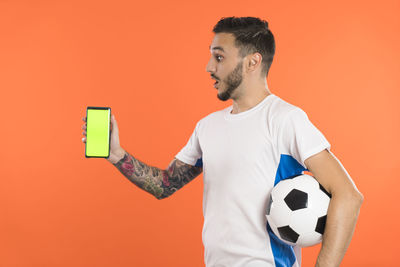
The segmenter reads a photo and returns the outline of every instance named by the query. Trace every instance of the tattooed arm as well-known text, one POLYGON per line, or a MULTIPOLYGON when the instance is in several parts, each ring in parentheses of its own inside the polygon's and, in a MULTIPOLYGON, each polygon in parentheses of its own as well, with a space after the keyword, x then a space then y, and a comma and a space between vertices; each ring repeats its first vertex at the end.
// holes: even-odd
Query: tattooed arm
POLYGON ((135 158, 121 148, 119 156, 109 161, 120 170, 121 173, 137 186, 153 195, 158 199, 162 199, 168 197, 188 183, 196 177, 202 172, 202 167, 196 167, 185 163, 177 159, 172 160, 167 169, 168 170, 163 170, 156 167, 149 166, 135 158))

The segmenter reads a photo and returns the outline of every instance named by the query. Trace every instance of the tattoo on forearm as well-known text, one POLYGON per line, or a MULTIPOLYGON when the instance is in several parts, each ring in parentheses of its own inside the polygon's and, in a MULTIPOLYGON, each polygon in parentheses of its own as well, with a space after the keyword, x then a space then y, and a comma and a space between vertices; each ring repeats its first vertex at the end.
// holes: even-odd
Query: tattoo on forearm
POLYGON ((162 170, 158 168, 146 165, 129 154, 125 153, 124 157, 118 162, 114 164, 120 171, 125 176, 133 183, 144 190, 155 196, 158 200, 169 196, 199 175, 202 171, 202 167, 197 167, 186 164, 176 159, 172 161, 167 170, 162 170))

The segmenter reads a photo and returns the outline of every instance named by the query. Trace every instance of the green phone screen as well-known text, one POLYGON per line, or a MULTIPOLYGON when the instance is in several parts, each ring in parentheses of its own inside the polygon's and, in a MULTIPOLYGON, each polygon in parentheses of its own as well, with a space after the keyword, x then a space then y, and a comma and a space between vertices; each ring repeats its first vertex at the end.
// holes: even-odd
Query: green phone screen
POLYGON ((110 123, 111 109, 107 107, 87 107, 86 126, 86 146, 85 157, 109 157, 110 143, 110 123))

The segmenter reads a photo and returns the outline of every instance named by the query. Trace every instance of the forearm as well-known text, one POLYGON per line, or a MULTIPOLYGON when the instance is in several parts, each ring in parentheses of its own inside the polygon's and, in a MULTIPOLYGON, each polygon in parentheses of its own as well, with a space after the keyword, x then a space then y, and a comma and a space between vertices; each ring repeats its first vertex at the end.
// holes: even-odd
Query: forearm
POLYGON ((321 249, 316 263, 316 267, 339 266, 350 243, 355 227, 363 197, 354 196, 356 197, 344 196, 336 196, 332 195, 328 211, 328 214, 321 249))
POLYGON ((173 193, 171 188, 168 188, 168 176, 167 171, 159 168, 147 165, 135 158, 127 152, 121 148, 119 152, 115 154, 110 156, 107 160, 111 163, 127 178, 135 185, 153 195, 158 199, 165 198, 173 193))
POLYGON ((202 168, 189 165, 175 159, 172 161, 166 170, 160 169, 156 167, 150 166, 138 160, 121 148, 115 153, 106 159, 113 164, 121 173, 137 186, 153 195, 158 199, 162 199, 171 195, 195 178, 202 172, 202 168))

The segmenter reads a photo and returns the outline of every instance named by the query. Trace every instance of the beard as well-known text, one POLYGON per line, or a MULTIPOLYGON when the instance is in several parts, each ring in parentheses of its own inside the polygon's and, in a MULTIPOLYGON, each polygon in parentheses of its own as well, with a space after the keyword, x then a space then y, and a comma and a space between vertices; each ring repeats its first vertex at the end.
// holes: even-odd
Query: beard
POLYGON ((227 87, 225 91, 217 95, 217 96, 220 100, 225 101, 231 98, 231 96, 238 87, 242 82, 242 66, 243 60, 241 60, 237 65, 233 71, 229 74, 224 82, 226 83, 227 87))

